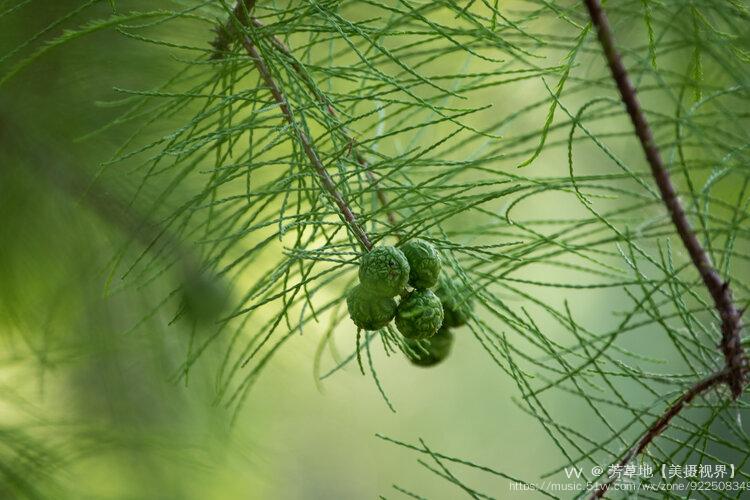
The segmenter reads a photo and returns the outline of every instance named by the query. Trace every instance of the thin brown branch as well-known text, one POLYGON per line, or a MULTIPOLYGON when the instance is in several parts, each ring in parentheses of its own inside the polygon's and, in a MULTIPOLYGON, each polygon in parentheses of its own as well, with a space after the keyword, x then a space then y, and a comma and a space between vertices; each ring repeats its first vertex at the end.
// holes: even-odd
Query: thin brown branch
POLYGON ((721 319, 722 340, 720 344, 728 371, 726 382, 730 387, 732 394, 735 399, 741 395, 745 384, 744 368, 747 362, 740 336, 742 327, 741 313, 733 301, 731 288, 728 281, 724 281, 714 267, 708 255, 691 226, 667 169, 664 164, 649 124, 638 100, 636 92, 614 43, 614 36, 606 15, 602 8, 599 0, 584 0, 597 33, 610 69, 644 152, 661 195, 683 244, 690 256, 714 302, 715 307, 721 319))
POLYGON ((255 46, 249 38, 245 36, 242 41, 247 53, 253 61, 259 73, 281 110, 286 120, 295 134, 318 177, 324 190, 329 194, 337 206, 345 222, 361 245, 368 251, 373 247, 367 235, 358 222, 353 212, 336 187, 335 183, 326 170, 306 133, 296 123, 292 110, 274 79, 270 70, 255 46))
MULTIPOLYGON (((634 458, 645 450, 664 430, 679 413, 698 396, 722 384, 727 383, 730 374, 726 369, 700 381, 694 385, 685 392, 673 403, 665 411, 647 430, 643 436, 639 439, 636 445, 629 450, 621 459, 618 463, 619 466, 625 466, 634 458)), ((612 477, 605 482, 591 495, 590 499, 595 499, 602 498, 614 482, 616 478, 612 477)))
POLYGON ((238 0, 229 19, 225 23, 218 26, 214 29, 215 36, 211 43, 214 50, 210 59, 220 59, 230 51, 230 47, 232 43, 240 38, 240 34, 237 29, 238 24, 243 26, 247 25, 251 13, 255 6, 256 0, 238 0))
MULTIPOLYGON (((270 35, 268 38, 273 46, 288 59, 291 67, 304 82, 308 89, 316 98, 324 109, 332 118, 337 119, 337 114, 333 105, 326 95, 317 88, 304 68, 294 56, 288 46, 276 36, 270 35)), ((364 169, 369 182, 375 188, 376 194, 381 205, 387 208, 389 203, 384 191, 377 186, 379 181, 375 176, 370 169, 369 164, 362 154, 357 150, 356 141, 342 129, 342 133, 349 143, 353 145, 352 149, 355 159, 364 169)), ((389 223, 393 226, 397 225, 397 219, 392 210, 387 209, 386 213, 389 223)), ((257 19, 252 16, 251 21, 256 28, 262 29, 266 26, 257 19)))
MULTIPOLYGON (((326 95, 317 88, 304 68, 294 56, 288 46, 275 35, 271 35, 267 38, 275 49, 283 55, 288 58, 291 68, 295 71, 328 114, 336 120, 337 114, 333 105, 326 95)), ((389 203, 386 195, 377 185, 379 181, 370 169, 369 164, 362 154, 356 149, 356 141, 344 131, 343 135, 353 146, 353 153, 356 160, 364 169, 369 182, 375 189, 380 204, 386 208, 386 215, 389 222, 392 226, 397 225, 397 219, 393 211, 387 208, 389 203)), ((230 43, 239 37, 233 18, 216 29, 217 36, 212 43, 215 50, 212 58, 216 59, 221 58, 223 54, 228 52, 230 43)), ((259 29, 265 28, 264 24, 249 13, 253 6, 255 0, 245 0, 243 6, 243 1, 238 2, 233 12, 237 22, 244 26, 250 24, 259 29)))
MULTIPOLYGON (((722 323, 722 337, 720 345, 725 359, 725 369, 697 383, 684 393, 651 425, 635 446, 622 457, 619 464, 624 465, 643 452, 669 425, 672 420, 694 399, 705 392, 721 384, 728 385, 735 400, 741 395, 746 382, 747 361, 741 342, 741 312, 734 303, 729 283, 721 278, 691 226, 654 138, 653 133, 638 99, 636 90, 631 81, 614 42, 614 36, 607 17, 599 0, 584 0, 593 25, 597 28, 598 37, 611 72, 650 167, 661 196, 679 236, 713 301, 722 323)), ((602 498, 615 479, 609 479, 590 498, 602 498)))

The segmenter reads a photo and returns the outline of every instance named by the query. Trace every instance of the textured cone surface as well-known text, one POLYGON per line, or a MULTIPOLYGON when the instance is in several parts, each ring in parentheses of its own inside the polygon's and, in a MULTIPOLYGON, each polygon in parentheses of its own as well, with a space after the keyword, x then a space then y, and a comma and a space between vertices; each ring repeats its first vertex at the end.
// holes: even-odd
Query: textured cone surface
POLYGON ((420 239, 414 239, 404 244, 401 249, 408 261, 410 267, 409 284, 415 288, 420 289, 432 288, 437 284, 441 268, 441 260, 440 255, 436 248, 430 243, 420 239))
POLYGON ((438 285, 435 289, 435 293, 439 298, 443 306, 444 312, 444 325, 450 327, 459 327, 465 325, 472 314, 473 308, 473 303, 471 299, 468 295, 468 291, 463 286, 459 285, 453 280, 442 275, 439 280, 438 285))
POLYGON ((406 287, 409 277, 409 264, 403 253, 398 249, 392 246, 380 246, 373 249, 362 257, 359 272, 360 284, 374 294, 386 297, 393 297, 397 295, 406 287))
POLYGON ((416 290, 403 299, 399 305, 396 317, 396 326, 403 336, 410 339, 425 339, 434 335, 442 325, 443 321, 443 311, 441 303, 438 297, 431 290, 416 290))
POLYGON ((367 330, 377 330, 389 324, 396 314, 397 304, 393 298, 374 295, 360 285, 358 285, 350 291, 347 297, 347 304, 350 317, 355 324, 360 328, 367 330))
POLYGON ((450 353, 454 339, 453 333, 445 326, 440 328, 434 336, 427 340, 421 342, 421 348, 418 341, 407 340, 407 342, 415 354, 408 353, 407 356, 412 363, 418 366, 426 367, 430 367, 438 364, 447 358, 450 353), (428 351, 425 354, 424 350, 428 351))

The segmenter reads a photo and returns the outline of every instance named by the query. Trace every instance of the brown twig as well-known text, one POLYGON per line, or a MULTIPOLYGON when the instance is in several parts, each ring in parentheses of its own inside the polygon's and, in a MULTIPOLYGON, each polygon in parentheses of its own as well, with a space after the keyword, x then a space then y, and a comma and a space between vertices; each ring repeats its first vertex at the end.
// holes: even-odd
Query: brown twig
MULTIPOLYGON (((690 403, 697 397, 709 390, 727 382, 730 373, 726 369, 702 380, 694 385, 685 392, 673 403, 666 410, 647 430, 643 436, 638 440, 637 444, 633 447, 622 457, 618 463, 619 466, 625 466, 635 457, 644 451, 662 432, 670 423, 672 419, 676 416, 690 403)), ((590 498, 595 499, 602 498, 617 478, 611 477, 594 491, 590 498)))
MULTIPOLYGON (((288 46, 274 35, 270 35, 268 38, 273 46, 281 53, 289 59, 290 66, 295 71, 328 114, 334 119, 338 118, 335 108, 327 96, 316 87, 310 77, 302 66, 293 55, 288 46)), ((375 189, 379 201, 383 207, 387 207, 389 202, 384 192, 377 186, 378 180, 370 169, 369 164, 362 154, 353 146, 353 153, 356 160, 364 169, 368 180, 375 189)), ((392 210, 387 209, 386 213, 389 223, 393 226, 397 225, 397 219, 392 210)), ((250 20, 256 28, 262 29, 266 26, 253 16, 250 20)), ((345 132, 341 132, 351 144, 356 144, 356 141, 345 132)))
POLYGON ((664 203, 668 210, 679 235, 713 300, 722 322, 722 334, 721 347, 728 370, 727 382, 735 399, 741 395, 745 383, 743 369, 746 363, 745 354, 740 342, 741 322, 741 313, 734 303, 729 282, 723 280, 712 264, 709 257, 691 226, 654 139, 652 131, 638 100, 636 92, 615 46, 613 33, 599 0, 584 0, 597 33, 609 66, 648 162, 664 203))
POLYGON ((320 179, 322 186, 335 202, 347 225, 361 245, 368 251, 373 247, 367 235, 360 225, 351 209, 338 190, 333 180, 326 170, 306 133, 300 129, 295 120, 292 110, 274 79, 262 56, 249 38, 245 36, 242 41, 248 54, 255 64, 262 79, 270 90, 273 97, 281 109, 282 113, 294 132, 313 168, 320 179))
POLYGON ((210 59, 221 59, 230 49, 230 45, 235 41, 239 39, 239 35, 236 22, 246 27, 249 16, 255 5, 255 0, 238 0, 229 19, 223 24, 217 26, 214 30, 215 36, 211 43, 214 50, 210 59))
MULTIPOLYGON (((269 35, 267 38, 275 49, 289 59, 290 66, 295 71, 328 114, 335 119, 337 118, 336 110, 328 97, 319 90, 298 60, 293 56, 292 52, 286 44, 274 35, 269 35)), ((217 34, 212 44, 215 49, 212 59, 217 59, 229 50, 229 44, 235 39, 240 38, 232 18, 215 30, 217 34)), ((249 13, 254 4, 254 0, 241 0, 235 7, 233 14, 237 21, 244 26, 250 24, 259 29, 265 28, 264 24, 249 13)), ((369 182, 375 187, 377 197, 382 206, 387 207, 389 202, 384 192, 377 186, 378 180, 370 169, 369 164, 362 154, 354 146, 353 151, 355 159, 364 169, 369 182)), ((397 219, 392 210, 386 210, 386 216, 389 222, 393 226, 397 225, 397 219)), ((351 144, 356 144, 356 141, 344 132, 343 134, 351 144)))
MULTIPOLYGON (((614 43, 614 36, 608 20, 599 0, 584 0, 613 77, 651 169, 653 176, 679 236, 711 297, 721 320, 722 339, 720 344, 725 360, 725 369, 696 384, 683 394, 647 431, 635 446, 621 459, 620 464, 624 465, 646 449, 651 442, 662 433, 676 415, 697 396, 720 384, 728 385, 735 400, 741 395, 745 385, 747 360, 741 343, 742 313, 734 303, 729 282, 723 280, 712 264, 710 259, 691 226, 667 169, 664 164, 649 124, 639 102, 636 91, 614 43)), ((592 498, 601 498, 612 484, 612 479, 593 494, 592 498)))
MULTIPOLYGON (((255 63, 258 70, 289 123, 296 132, 305 152, 322 181, 323 186, 333 198, 347 223, 361 244, 368 250, 373 246, 357 221, 349 206, 338 191, 315 151, 307 135, 296 126, 292 111, 259 52, 250 39, 243 36, 242 41, 246 50, 255 63)), ((211 43, 220 52, 225 51, 232 39, 238 35, 235 22, 245 26, 251 24, 257 28, 264 28, 263 24, 250 13, 254 6, 255 0, 239 0, 233 11, 233 18, 217 29, 217 38, 211 43)), ((294 58, 290 49, 278 38, 272 35, 268 39, 277 50, 290 59, 290 65, 302 79, 330 116, 336 118, 336 111, 328 98, 317 89, 299 62, 294 58)), ((355 150, 354 155, 358 163, 365 168, 366 174, 371 184, 375 185, 377 180, 370 170, 367 162, 361 154, 355 150)), ((384 193, 376 187, 376 194, 381 204, 385 206, 389 203, 384 193)), ((386 211, 390 224, 395 225, 397 220, 392 211, 386 211)), ((354 145, 354 140, 347 136, 348 140, 354 145)), ((214 55, 218 57, 220 53, 214 55)))

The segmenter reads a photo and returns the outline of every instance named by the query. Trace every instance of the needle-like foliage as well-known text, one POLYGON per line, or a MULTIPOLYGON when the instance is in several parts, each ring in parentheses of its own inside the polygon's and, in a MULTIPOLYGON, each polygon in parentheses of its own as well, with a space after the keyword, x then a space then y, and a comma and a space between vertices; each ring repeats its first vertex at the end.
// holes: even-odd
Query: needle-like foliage
MULTIPOLYGON (((126 138, 100 166, 60 164, 52 176, 48 165, 31 170, 86 206, 124 237, 104 273, 109 297, 166 285, 138 316, 131 329, 155 328, 153 318, 168 311, 171 327, 193 331, 173 381, 188 382, 191 370, 210 353, 221 353, 213 371, 215 401, 236 416, 253 397, 252 389, 285 345, 313 335, 319 348, 309 354, 316 378, 326 385, 358 363, 381 397, 396 412, 406 403, 388 397, 390 378, 377 369, 382 356, 410 350, 393 327, 360 335, 346 315, 345 292, 356 283, 358 262, 368 245, 392 244, 419 236, 441 250, 444 267, 471 296, 475 312, 462 332, 479 344, 498 377, 514 381, 515 394, 486 394, 513 400, 550 440, 544 453, 556 456, 560 467, 523 479, 531 483, 558 476, 565 467, 583 467, 583 480, 606 480, 607 465, 619 462, 644 433, 691 386, 722 369, 721 319, 671 222, 602 54, 583 2, 358 0, 81 2, 81 5, 0 55, 0 93, 53 54, 102 32, 124 37, 123 51, 154 45, 172 75, 161 84, 147 88, 117 85, 116 98, 99 104, 118 114, 81 139, 92 142, 112 131, 126 138), (560 412, 560 400, 575 401, 576 412, 560 412), (196 315, 190 301, 217 305, 196 315), (116 203, 100 196, 118 185, 116 203), (604 477, 589 474, 593 465, 604 466, 604 477)), ((613 0, 605 4, 620 51, 693 229, 719 274, 730 282, 740 310, 749 303, 750 13, 744 1, 613 0)), ((734 400, 724 386, 696 395, 638 458, 659 469, 663 463, 734 465, 738 480, 750 480, 750 439, 743 427, 745 397, 734 400)), ((416 437, 382 438, 418 453, 419 463, 458 495, 502 498, 503 493, 477 491, 461 477, 468 470, 517 482, 509 459, 481 465, 441 453, 416 437)), ((37 8, 36 2, 0 2, 0 20, 37 8)), ((417 485, 394 478, 397 495, 420 499, 417 485)), ((13 482, 13 469, 1 473, 13 482)))

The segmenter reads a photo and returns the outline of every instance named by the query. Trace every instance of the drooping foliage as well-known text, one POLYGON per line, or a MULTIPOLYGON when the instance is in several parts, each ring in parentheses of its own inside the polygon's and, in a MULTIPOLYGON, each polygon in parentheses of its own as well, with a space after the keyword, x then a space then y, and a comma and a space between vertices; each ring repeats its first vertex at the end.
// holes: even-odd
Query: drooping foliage
MULTIPOLYGON (((0 2, 0 24, 35 18, 32 31, 15 33, 0 55, 0 141, 8 145, 0 178, 0 232, 0 318, 4 335, 21 337, 19 351, 46 366, 46 354, 71 363, 79 346, 60 334, 50 345, 48 322, 34 311, 57 293, 65 303, 83 303, 92 290, 56 291, 45 285, 31 291, 19 271, 30 256, 21 234, 40 234, 61 216, 55 207, 67 200, 71 218, 111 230, 117 251, 98 237, 72 241, 66 255, 95 263, 107 300, 125 303, 130 314, 113 322, 122 330, 164 336, 178 328, 188 332, 178 355, 166 345, 175 382, 188 382, 192 369, 205 361, 215 379, 212 398, 236 417, 253 397, 252 388, 286 345, 307 334, 319 339, 319 349, 309 353, 316 377, 332 384, 360 359, 389 408, 407 404, 387 397, 389 380, 375 365, 381 357, 418 351, 391 327, 365 334, 359 346, 346 309, 346 292, 355 285, 364 249, 340 199, 376 247, 422 237, 435 246, 468 314, 466 325, 452 333, 478 343, 498 377, 514 381, 516 393, 486 395, 513 399, 546 436, 560 467, 539 473, 541 478, 559 475, 564 467, 613 464, 684 389, 722 366, 716 312, 675 233, 608 72, 585 9, 579 1, 319 1, 245 2, 181 0, 141 1, 67 1, 41 16, 39 2, 0 2), (34 69, 57 60, 65 72, 65 53, 116 36, 116 61, 140 63, 138 50, 149 48, 148 75, 108 87, 97 103, 108 120, 78 136, 82 145, 111 140, 110 156, 94 164, 79 164, 12 95, 44 91, 43 81, 24 89, 24 81, 42 78, 34 69), (24 188, 43 201, 31 212, 38 225, 19 226, 14 195, 24 188), (561 399, 576 401, 576 413, 558 411, 561 399), (347 349, 342 357, 324 355, 332 344, 347 349)), ((626 0, 605 4, 631 75, 690 218, 717 269, 731 281, 739 305, 748 304, 750 53, 750 14, 746 2, 626 0)), ((750 479, 744 398, 733 403, 723 389, 704 394, 641 457, 651 464, 734 464, 738 478, 750 479)), ((431 450, 417 435, 409 442, 381 436, 421 455, 420 464, 460 491, 481 495, 460 477, 467 469, 515 481, 511 461, 484 465, 431 450)), ((16 466, 42 471, 50 459, 34 460, 13 445, 0 456, 0 473, 6 490, 35 493, 16 466)), ((63 274, 39 245, 33 261, 63 274)), ((63 278, 73 283, 91 267, 83 265, 63 278)), ((80 318, 55 318, 71 329, 80 318)), ((419 484, 403 485, 401 494, 418 490, 419 484)), ((14 431, 12 442, 32 446, 14 431)), ((105 74, 108 60, 92 61, 105 74)))

